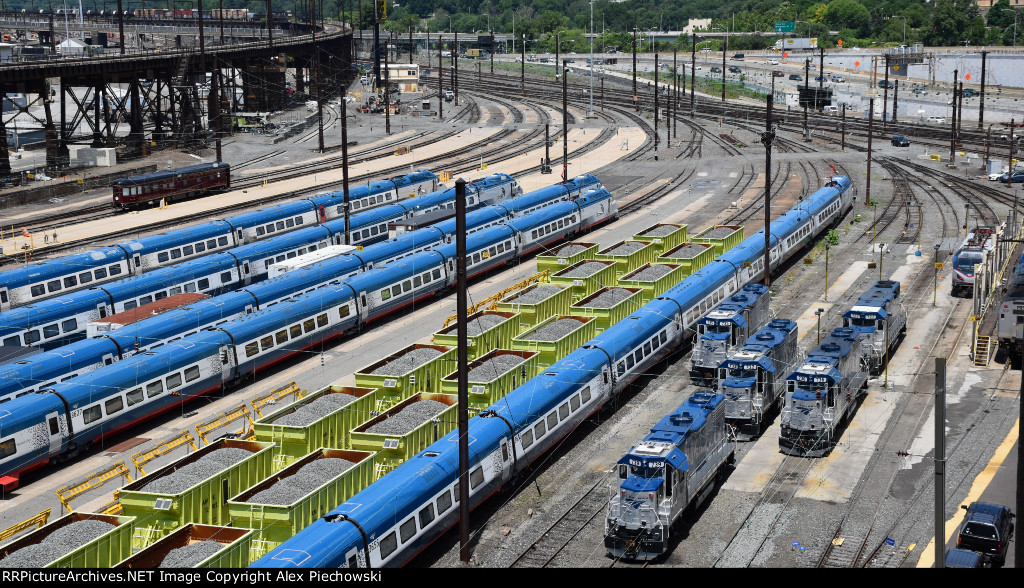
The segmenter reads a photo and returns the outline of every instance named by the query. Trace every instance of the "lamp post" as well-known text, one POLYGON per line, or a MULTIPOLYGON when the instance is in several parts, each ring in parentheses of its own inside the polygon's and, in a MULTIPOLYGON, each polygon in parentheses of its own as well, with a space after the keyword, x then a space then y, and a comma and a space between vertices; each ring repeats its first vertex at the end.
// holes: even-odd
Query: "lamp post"
POLYGON ((884 255, 884 251, 886 246, 885 243, 879 243, 879 280, 882 280, 883 270, 884 255))
POLYGON ((938 256, 940 247, 940 243, 936 242, 933 246, 935 251, 935 255, 933 261, 933 267, 934 265, 933 274, 933 307, 936 306, 937 286, 937 271, 939 267, 938 256))
POLYGON ((592 115, 594 111, 593 108, 593 99, 594 59, 594 43, 593 12, 594 0, 590 0, 590 79, 589 106, 588 115, 592 115))
POLYGON ((1016 9, 1002 9, 1002 11, 1010 11, 1014 13, 1014 29, 1013 46, 1016 47, 1017 31, 1017 25, 1019 13, 1016 9))
POLYGON ((827 302, 828 290, 828 283, 829 285, 828 277, 829 255, 831 245, 827 240, 825 243, 826 258, 825 267, 825 282, 824 297, 824 301, 827 302))
POLYGON ((905 47, 906 43, 906 28, 907 20, 905 16, 896 15, 892 15, 892 16, 888 18, 900 18, 904 20, 903 31, 903 44, 905 47))

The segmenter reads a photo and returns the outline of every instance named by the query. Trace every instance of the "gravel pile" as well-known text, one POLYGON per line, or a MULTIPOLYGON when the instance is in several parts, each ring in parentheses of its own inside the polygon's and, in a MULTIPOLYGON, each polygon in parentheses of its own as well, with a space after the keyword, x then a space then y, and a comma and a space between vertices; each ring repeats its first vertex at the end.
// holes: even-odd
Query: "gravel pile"
POLYGON ((556 341, 580 327, 581 321, 569 318, 554 321, 535 331, 522 338, 533 341, 556 341))
POLYGON ((524 304, 536 304, 548 298, 561 290, 558 286, 550 284, 542 284, 536 286, 529 290, 522 293, 515 297, 506 300, 507 303, 524 304))
POLYGON ((273 485, 251 496, 246 502, 256 504, 285 506, 293 504, 303 497, 350 469, 355 464, 340 458, 321 458, 313 461, 305 465, 292 475, 282 479, 273 485))
POLYGON ((498 315, 489 315, 485 314, 471 321, 467 324, 467 332, 468 336, 472 336, 479 335, 489 329, 505 321, 505 317, 498 315))
POLYGON ((401 411, 392 415, 388 418, 366 429, 365 432, 374 434, 403 435, 408 433, 421 424, 448 408, 446 404, 431 400, 421 400, 407 406, 401 411))
POLYGON ((413 349, 400 357, 385 364, 371 372, 374 375, 401 375, 412 371, 418 367, 442 354, 442 352, 433 348, 427 347, 413 349))
POLYGON ((630 255, 648 245, 647 243, 635 241, 629 241, 621 244, 609 250, 604 251, 603 254, 608 255, 614 255, 623 256, 630 255))
POLYGON ((331 393, 320 397, 313 401, 298 408, 294 411, 277 419, 273 423, 278 425, 303 427, 311 424, 342 407, 347 405, 357 400, 355 396, 343 393, 331 393))
POLYGON ((674 269, 665 264, 653 264, 648 267, 634 273, 624 279, 642 281, 654 281, 663 277, 674 269))
POLYGON ((679 229, 674 226, 670 225, 660 225, 640 234, 643 236, 654 237, 664 237, 674 232, 679 229))
POLYGON ((700 235, 700 238, 711 239, 720 239, 728 236, 735 232, 735 229, 727 227, 718 227, 704 234, 700 235))
POLYGON ((611 288, 599 294, 585 303, 575 305, 581 308, 610 308, 624 300, 634 293, 624 288, 611 288))
POLYGON ((578 254, 586 250, 588 247, 582 245, 574 244, 570 244, 563 247, 556 252, 553 256, 564 258, 570 257, 578 254))
POLYGON ((577 278, 587 277, 592 275, 607 267, 606 263, 596 262, 587 262, 570 269, 564 270, 555 275, 560 277, 577 278))
POLYGON ((192 568, 222 550, 226 546, 218 541, 205 540, 174 549, 169 551, 157 568, 192 568))
POLYGON ((524 362, 523 358, 517 355, 512 354, 496 355, 478 366, 469 370, 468 377, 468 382, 489 382, 524 362))
POLYGON ((53 531, 37 544, 27 546, 14 552, 0 561, 0 568, 40 568, 68 554, 92 540, 112 530, 115 526, 107 522, 96 520, 82 520, 64 526, 53 531))
POLYGON ((685 244, 673 250, 669 253, 665 255, 666 257, 684 259, 689 259, 695 257, 706 250, 707 248, 698 244, 685 244))
POLYGON ((149 493, 166 494, 179 494, 220 472, 252 456, 252 452, 244 449, 227 447, 215 450, 205 455, 198 460, 181 467, 169 474, 153 480, 143 486, 142 490, 149 493))

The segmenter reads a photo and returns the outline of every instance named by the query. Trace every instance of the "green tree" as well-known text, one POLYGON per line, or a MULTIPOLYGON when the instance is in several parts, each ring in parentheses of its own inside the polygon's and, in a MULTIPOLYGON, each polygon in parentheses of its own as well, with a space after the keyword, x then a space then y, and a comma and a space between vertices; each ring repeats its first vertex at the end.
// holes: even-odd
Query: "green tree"
POLYGON ((870 15, 867 9, 861 4, 855 0, 833 0, 828 4, 825 14, 825 22, 833 29, 839 29, 846 28, 855 29, 863 34, 869 30, 870 24, 870 15))

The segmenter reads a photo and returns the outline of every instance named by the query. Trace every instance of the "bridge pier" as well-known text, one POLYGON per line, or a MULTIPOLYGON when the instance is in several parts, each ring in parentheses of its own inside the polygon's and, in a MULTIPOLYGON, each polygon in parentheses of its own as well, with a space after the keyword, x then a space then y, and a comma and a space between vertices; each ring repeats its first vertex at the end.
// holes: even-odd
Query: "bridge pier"
POLYGON ((7 175, 11 173, 10 159, 8 145, 6 138, 6 129, 2 114, 2 103, 6 100, 5 87, 0 84, 0 137, 3 137, 0 141, 0 175, 7 175))

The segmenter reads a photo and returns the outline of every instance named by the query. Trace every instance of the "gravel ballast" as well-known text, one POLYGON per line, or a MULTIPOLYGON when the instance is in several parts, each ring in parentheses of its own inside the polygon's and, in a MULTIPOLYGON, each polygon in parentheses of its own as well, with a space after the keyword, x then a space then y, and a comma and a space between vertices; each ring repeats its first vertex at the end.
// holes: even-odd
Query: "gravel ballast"
POLYGON ((558 286, 549 284, 540 284, 529 290, 524 292, 517 296, 506 300, 507 303, 524 304, 536 304, 552 296, 561 290, 558 286))
POLYGON ((486 331, 503 322, 508 319, 500 315, 486 314, 468 322, 467 327, 467 336, 474 336, 479 335, 486 331))
POLYGON ((251 496, 246 503, 285 506, 293 504, 305 496, 351 468, 355 464, 340 458, 322 458, 313 461, 305 465, 292 475, 282 479, 273 485, 251 496))
POLYGON ((157 568, 192 568, 222 550, 226 546, 216 541, 205 540, 174 549, 169 551, 157 568))
POLYGON ((97 520, 84 520, 71 523, 53 531, 37 544, 27 546, 14 552, 0 561, 0 568, 40 568, 68 554, 96 538, 112 530, 116 526, 106 522, 97 520))
POLYGON ((724 238, 734 233, 736 229, 728 227, 718 227, 711 230, 706 233, 699 236, 700 238, 711 239, 719 239, 724 238))
POLYGON ((599 262, 585 262, 573 268, 565 270, 556 274, 558 277, 577 278, 587 277, 595 274, 607 267, 607 264, 599 262))
POLYGON ((275 420, 273 424, 288 426, 296 426, 303 427, 311 424, 342 407, 356 401, 357 397, 343 393, 324 394, 324 396, 298 408, 294 411, 275 420))
POLYGON ((667 265, 661 264, 653 264, 648 267, 633 273, 624 279, 640 281, 655 281, 659 279, 672 271, 673 268, 667 265))
POLYGON ((627 256, 632 254, 649 245, 647 244, 648 243, 632 241, 634 242, 626 242, 601 253, 605 255, 627 256))
POLYGON ((374 434, 397 435, 403 435, 408 433, 424 422, 440 413, 448 407, 448 405, 437 401, 429 400, 421 400, 407 406, 402 410, 392 415, 388 418, 367 428, 365 432, 374 434))
POLYGON ((707 248, 699 244, 688 244, 679 247, 664 255, 671 258, 688 259, 695 257, 705 251, 707 248))
POLYGON ((524 362, 524 358, 513 354, 504 354, 502 355, 497 355, 485 361, 475 368, 469 370, 467 377, 469 382, 489 382, 524 362))
POLYGON ((183 492, 222 471, 252 456, 252 452, 239 448, 226 447, 212 451, 196 461, 183 466, 171 473, 153 480, 142 487, 142 491, 160 494, 178 494, 183 492))
POLYGON ((580 303, 574 306, 582 308, 609 308, 613 307, 633 294, 630 290, 623 288, 613 288, 602 292, 585 303, 580 303))
POLYGON ((643 236, 650 237, 664 237, 678 230, 678 227, 670 225, 660 225, 640 234, 643 236))
POLYGON ((527 336, 524 336, 523 339, 534 341, 557 341, 569 333, 580 327, 581 321, 569 318, 556 320, 550 323, 541 328, 534 331, 527 336))
POLYGON ((553 254, 554 257, 567 258, 576 255, 585 251, 588 247, 576 244, 570 244, 563 247, 553 254))
POLYGON ((396 376, 408 373, 427 362, 439 356, 442 352, 436 349, 429 347, 413 349, 401 356, 377 368, 371 373, 374 375, 391 375, 396 376))

